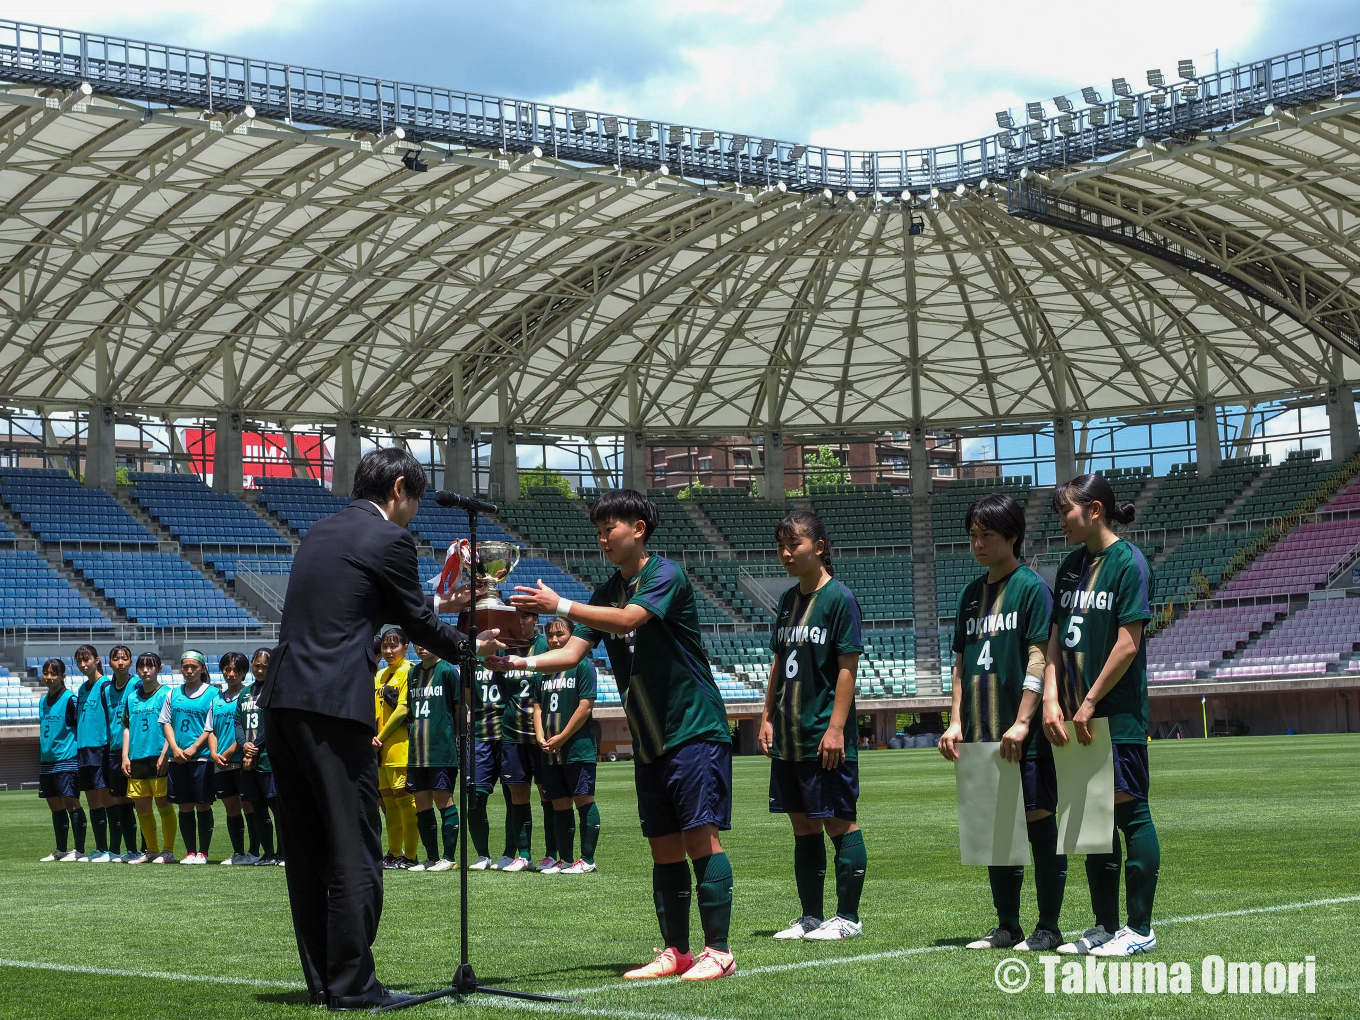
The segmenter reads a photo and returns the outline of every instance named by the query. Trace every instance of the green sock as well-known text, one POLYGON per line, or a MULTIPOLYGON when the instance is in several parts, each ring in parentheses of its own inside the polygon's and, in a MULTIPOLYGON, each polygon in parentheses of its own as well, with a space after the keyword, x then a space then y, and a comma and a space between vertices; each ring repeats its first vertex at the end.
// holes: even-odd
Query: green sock
POLYGON ((416 812, 416 820, 418 833, 428 861, 438 859, 438 835, 434 807, 416 812))
POLYGON ((578 809, 581 850, 581 859, 593 864, 600 831, 600 815, 596 802, 592 802, 578 809))
POLYGON ((671 864, 654 864, 653 871, 654 901, 656 901, 658 918, 665 946, 674 948, 683 955, 690 952, 690 901, 692 893, 689 868, 684 861, 671 864))
POLYGON ((489 857, 489 818, 487 809, 488 791, 477 789, 472 792, 469 805, 468 825, 470 838, 474 846, 475 853, 480 857, 489 857))
POLYGON ((1112 852, 1108 854, 1088 854, 1085 862, 1092 909, 1096 923, 1111 934, 1119 929, 1119 889, 1122 854, 1119 836, 1116 831, 1112 836, 1112 852))
POLYGON ((458 807, 456 803, 451 803, 447 806, 439 809, 444 852, 444 858, 454 862, 457 858, 460 821, 458 807))
POLYGON ((827 861, 825 841, 822 832, 812 835, 794 835, 794 875, 802 916, 809 916, 820 920, 824 918, 824 885, 827 861))
POLYGON ((241 855, 244 851, 244 829, 245 823, 242 815, 232 816, 228 815, 226 821, 229 838, 232 845, 234 855, 241 855))
POLYGON ((563 810, 552 812, 553 822, 551 829, 553 837, 549 844, 551 851, 549 856, 558 855, 553 859, 573 862, 572 853, 575 837, 575 812, 569 807, 563 810))
POLYGON ((107 822, 107 813, 105 808, 91 808, 89 812, 89 822, 93 833, 95 853, 108 853, 107 822))
MULTIPOLYGON (((532 810, 530 804, 512 805, 515 822, 514 829, 516 836, 516 846, 518 855, 527 859, 531 858, 532 810)), ((512 851, 512 856, 516 855, 512 851)))
POLYGON ((69 818, 67 813, 63 808, 52 812, 52 819, 56 843, 56 849, 64 853, 67 851, 67 844, 69 828, 69 818))
POLYGON ((541 800, 542 828, 545 840, 545 858, 549 858, 555 861, 561 859, 570 859, 570 845, 564 853, 559 852, 557 827, 555 817, 556 813, 549 800, 541 800))
POLYGON ((512 857, 516 856, 518 834, 517 817, 508 786, 501 784, 505 805, 505 845, 503 856, 512 857))
POLYGON ((1026 824, 1034 862, 1034 876, 1038 909, 1038 927, 1051 931, 1061 932, 1059 921, 1067 874, 1067 857, 1057 853, 1058 826, 1055 813, 1026 824))
POLYGON ((1160 843, 1146 800, 1134 800, 1115 805, 1116 824, 1124 834, 1127 851, 1125 875, 1128 927, 1143 936, 1150 934, 1152 911, 1160 867, 1160 843))
POLYGON ((733 875, 728 856, 722 851, 710 856, 693 860, 700 919, 704 934, 705 946, 724 952, 728 952, 728 943, 733 893, 733 875))
POLYGON ((837 893, 837 914, 847 920, 859 923, 858 911, 867 869, 867 852, 864 844, 861 830, 856 829, 837 837, 831 837, 836 851, 835 866, 837 893))
POLYGON ((988 874, 994 907, 996 911, 999 926, 1013 932, 1022 931, 1019 916, 1024 870, 1022 866, 988 866, 988 874))
POLYGON ((267 802, 259 803, 256 815, 258 829, 260 836, 260 848, 262 856, 267 858, 274 857, 276 853, 275 844, 275 828, 271 819, 269 806, 267 802))

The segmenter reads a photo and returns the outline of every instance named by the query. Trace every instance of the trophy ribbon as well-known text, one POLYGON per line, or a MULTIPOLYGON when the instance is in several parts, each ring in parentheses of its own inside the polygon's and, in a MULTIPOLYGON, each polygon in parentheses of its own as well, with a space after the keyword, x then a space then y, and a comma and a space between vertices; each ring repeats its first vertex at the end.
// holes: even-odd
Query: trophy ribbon
POLYGON ((455 539, 448 547, 443 568, 436 583, 436 591, 443 595, 450 595, 456 586, 459 577, 465 566, 470 566, 472 559, 469 539, 455 539))

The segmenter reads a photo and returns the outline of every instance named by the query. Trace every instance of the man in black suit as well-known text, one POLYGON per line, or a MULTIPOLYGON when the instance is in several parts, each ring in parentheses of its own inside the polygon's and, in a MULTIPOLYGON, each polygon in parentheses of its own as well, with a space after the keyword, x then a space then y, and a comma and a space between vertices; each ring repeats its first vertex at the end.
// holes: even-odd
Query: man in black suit
MULTIPOLYGON (((301 962, 311 1001, 337 1011, 361 1010, 406 1000, 377 981, 371 949, 382 913, 382 879, 376 757, 372 745, 375 729, 373 637, 385 623, 398 623, 409 637, 446 660, 458 662, 464 635, 441 621, 435 611, 458 611, 467 597, 438 602, 421 587, 415 542, 407 529, 427 485, 423 468, 406 450, 389 448, 370 452, 360 462, 353 481, 353 501, 342 511, 313 525, 295 554, 282 616, 279 645, 274 649, 261 697, 287 852, 286 879, 301 962)), ((495 630, 478 635, 480 655, 499 649, 495 630)))

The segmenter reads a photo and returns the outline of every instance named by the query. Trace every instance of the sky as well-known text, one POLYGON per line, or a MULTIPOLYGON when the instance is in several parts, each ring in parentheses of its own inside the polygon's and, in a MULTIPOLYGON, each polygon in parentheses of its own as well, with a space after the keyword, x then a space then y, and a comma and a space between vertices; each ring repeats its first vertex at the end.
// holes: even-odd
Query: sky
POLYGON ((1146 69, 1159 66, 1172 80, 1177 60, 1191 57, 1201 70, 1249 61, 1360 31, 1360 5, 1352 0, 1188 0, 1173 5, 1100 7, 1034 0, 1026 4, 981 0, 929 5, 890 0, 500 0, 492 4, 459 0, 413 0, 379 4, 345 0, 242 0, 216 5, 178 0, 132 0, 120 5, 69 0, 56 7, 22 0, 4 6, 6 18, 208 49, 295 64, 579 107, 791 141, 848 148, 909 148, 967 140, 996 131, 994 112, 1042 99, 1052 114, 1052 97, 1093 85, 1108 99, 1110 77, 1122 76, 1141 88, 1146 69))

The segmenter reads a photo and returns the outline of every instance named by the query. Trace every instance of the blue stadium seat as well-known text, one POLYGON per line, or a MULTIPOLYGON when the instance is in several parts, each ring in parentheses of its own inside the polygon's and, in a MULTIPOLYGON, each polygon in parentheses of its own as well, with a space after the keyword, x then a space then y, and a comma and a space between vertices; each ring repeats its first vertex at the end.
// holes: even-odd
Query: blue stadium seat
POLYGON ((195 475, 156 473, 134 473, 131 477, 134 485, 130 495, 183 545, 251 546, 264 548, 289 546, 288 541, 234 494, 212 491, 195 475))
POLYGON ((64 627, 112 630, 113 624, 41 556, 34 550, 0 550, 0 610, 0 626, 37 629, 64 627))
POLYGON ((66 551, 63 557, 102 593, 127 613, 129 620, 147 626, 257 628, 260 621, 226 596, 189 564, 171 552, 143 552, 66 551))
POLYGON ((81 486, 66 472, 53 469, 25 469, 0 467, 0 498, 43 542, 93 542, 156 545, 156 538, 106 491, 81 486))

